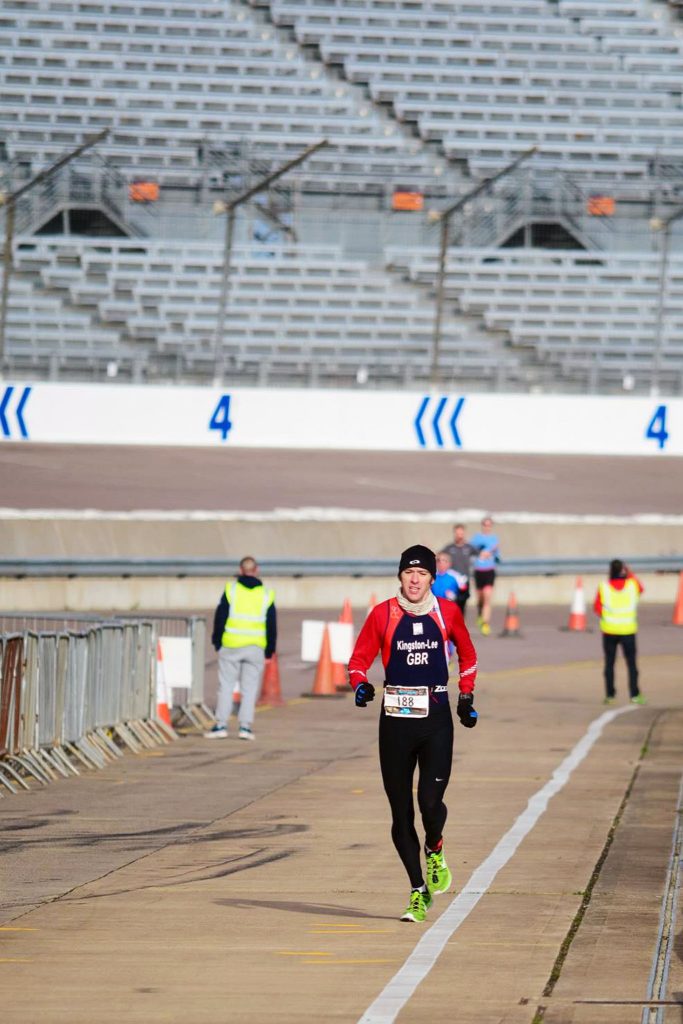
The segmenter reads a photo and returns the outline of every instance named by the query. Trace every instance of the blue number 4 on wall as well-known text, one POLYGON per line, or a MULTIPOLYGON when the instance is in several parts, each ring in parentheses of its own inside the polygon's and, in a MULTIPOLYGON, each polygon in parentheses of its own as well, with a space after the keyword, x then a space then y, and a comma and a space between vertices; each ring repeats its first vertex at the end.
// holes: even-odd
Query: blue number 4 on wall
POLYGON ((669 437, 666 427, 667 405, 659 405, 656 409, 647 427, 645 437, 657 441, 660 450, 664 448, 669 437))
POLYGON ((216 430, 220 432, 224 442, 232 426, 229 416, 230 408, 230 395, 223 395, 214 410, 209 425, 209 430, 216 430))

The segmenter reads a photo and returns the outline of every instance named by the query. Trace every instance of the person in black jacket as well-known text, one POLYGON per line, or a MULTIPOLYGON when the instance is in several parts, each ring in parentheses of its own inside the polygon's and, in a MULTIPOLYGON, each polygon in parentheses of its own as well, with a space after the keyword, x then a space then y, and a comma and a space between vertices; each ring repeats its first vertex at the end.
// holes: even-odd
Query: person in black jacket
POLYGON ((236 688, 241 694, 239 713, 239 739, 254 740, 253 723, 256 702, 259 696, 265 663, 275 653, 277 637, 276 611, 273 590, 265 587, 259 578, 257 563, 250 555, 240 561, 240 572, 236 581, 227 583, 215 612, 212 639, 213 646, 218 653, 219 690, 216 712, 216 724, 205 736, 212 739, 228 737, 227 723, 231 712, 233 694, 236 688))

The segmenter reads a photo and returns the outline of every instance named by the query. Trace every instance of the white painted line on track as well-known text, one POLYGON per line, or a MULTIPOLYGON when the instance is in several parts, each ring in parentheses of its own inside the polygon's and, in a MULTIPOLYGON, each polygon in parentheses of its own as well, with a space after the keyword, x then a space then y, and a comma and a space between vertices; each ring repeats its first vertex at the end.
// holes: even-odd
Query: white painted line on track
POLYGON ((491 885, 498 872, 508 863, 525 837, 531 832, 546 809, 551 798, 565 786, 573 772, 584 759, 609 723, 619 716, 634 709, 631 705, 605 712, 592 722, 583 737, 555 770, 547 783, 529 799, 527 806, 485 860, 475 870, 465 886, 434 925, 425 933, 403 965, 359 1020, 358 1024, 391 1024, 433 967, 449 939, 462 924, 491 885))
POLYGON ((552 481, 556 480, 556 474, 550 473, 509 467, 481 462, 470 459, 457 458, 453 461, 453 465, 457 468, 475 469, 481 472, 489 472, 498 475, 506 475, 515 477, 545 481, 552 481))
MULTIPOLYGON (((148 521, 190 522, 208 521, 227 522, 243 521, 264 522, 378 522, 451 524, 460 520, 477 521, 489 513, 484 509, 465 509, 436 510, 425 512, 401 512, 384 510, 305 506, 301 507, 278 507, 268 510, 168 510, 142 509, 123 511, 95 509, 33 508, 0 507, 0 520, 34 520, 119 521, 127 522, 148 521)), ((683 526, 683 514, 640 513, 631 515, 512 512, 496 512, 495 517, 496 524, 639 526, 683 526)))

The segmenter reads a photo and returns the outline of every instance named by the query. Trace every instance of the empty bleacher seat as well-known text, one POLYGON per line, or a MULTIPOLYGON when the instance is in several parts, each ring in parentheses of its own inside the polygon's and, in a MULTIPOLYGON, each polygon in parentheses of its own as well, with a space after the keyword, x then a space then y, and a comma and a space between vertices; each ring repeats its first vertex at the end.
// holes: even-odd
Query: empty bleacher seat
POLYGON ((636 147, 626 152, 616 180, 647 174, 649 157, 644 148, 659 145, 668 156, 677 156, 681 145, 679 89, 667 87, 664 77, 683 73, 683 39, 670 33, 665 20, 644 16, 642 6, 635 2, 600 4, 561 1, 557 4, 395 4, 372 0, 350 7, 339 0, 272 0, 270 8, 277 23, 292 26, 300 42, 317 44, 325 62, 343 66, 349 79, 367 84, 375 100, 391 103, 398 118, 418 124, 423 139, 441 143, 452 160, 467 160, 473 173, 482 173, 515 157, 527 144, 553 142, 551 160, 584 173, 622 163, 618 135, 620 114, 638 111, 636 147), (467 131, 467 118, 480 125, 496 120, 509 123, 509 132, 495 148, 480 127, 467 131), (584 129, 589 110, 598 113, 601 136, 584 129), (580 136, 595 144, 595 153, 577 154, 575 143, 580 136), (661 84, 643 88, 642 74, 660 75, 661 84), (575 111, 574 116, 562 119, 560 107, 575 111), (522 108, 508 119, 511 101, 522 108), (546 77, 567 75, 556 85, 546 77))
MULTIPOLYGON (((489 328, 507 331, 514 346, 533 349, 544 364, 566 370, 578 352, 584 360, 621 362, 624 372, 637 360, 640 372, 651 372, 656 344, 661 265, 658 252, 623 255, 605 252, 542 250, 500 250, 463 248, 448 250, 445 284, 448 296, 462 311, 481 315, 489 328)), ((683 373, 683 259, 676 257, 671 261, 666 294, 667 315, 662 327, 662 358, 673 381, 683 373)), ((416 251, 407 258, 399 250, 389 253, 393 266, 401 266, 413 282, 433 281, 436 270, 436 257, 433 251, 416 251)))
POLYGON ((319 65, 304 58, 296 45, 280 39, 273 28, 255 20, 243 5, 225 0, 213 8, 181 0, 170 8, 162 2, 137 3, 131 0, 108 3, 41 2, 37 7, 16 1, 5 5, 1 48, 0 129, 14 158, 50 160, 62 155, 61 150, 101 127, 111 127, 107 152, 125 172, 153 171, 161 183, 186 183, 192 170, 198 172, 197 145, 208 137, 237 145, 246 135, 268 160, 285 160, 319 138, 328 137, 331 143, 299 171, 319 183, 338 181, 351 173, 357 180, 407 176, 415 182, 433 182, 435 161, 431 153, 416 150, 385 114, 368 103, 349 86, 329 79, 319 65))
MULTIPOLYGON (((217 313, 222 269, 222 247, 217 244, 60 239, 19 238, 15 257, 21 281, 33 280, 33 295, 49 294, 49 317, 69 330, 72 323, 92 339, 88 353, 92 357, 103 344, 108 354, 119 345, 125 355, 137 353, 149 368, 171 356, 181 360, 183 365, 208 365, 212 359, 243 360, 247 352, 256 362, 262 356, 276 373, 281 346, 307 366, 314 364, 323 378, 333 364, 351 376, 361 361, 373 373, 387 373, 391 364, 399 377, 408 363, 417 380, 428 378, 433 334, 433 307, 418 290, 405 291, 400 281, 361 260, 350 260, 331 247, 236 248, 233 257, 224 338, 216 350, 217 313)), ((468 326, 464 319, 446 316, 443 327, 443 367, 486 378, 502 360, 495 344, 468 326)), ((40 302, 26 303, 26 327, 40 330, 40 302)), ((20 316, 8 334, 8 353, 11 357, 15 338, 19 344, 20 316)), ((54 332, 47 332, 46 349, 56 343, 54 332)))

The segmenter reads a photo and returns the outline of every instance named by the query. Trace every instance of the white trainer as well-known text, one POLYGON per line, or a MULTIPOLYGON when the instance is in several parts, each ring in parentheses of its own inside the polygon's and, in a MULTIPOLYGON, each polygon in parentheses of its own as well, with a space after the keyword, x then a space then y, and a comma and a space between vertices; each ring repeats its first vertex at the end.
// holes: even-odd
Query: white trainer
POLYGON ((223 739, 228 737, 228 732, 227 727, 216 724, 212 728, 212 729, 204 733, 204 738, 211 739, 223 739))
POLYGON ((240 726, 238 735, 239 739, 251 741, 255 740, 255 736, 251 728, 244 726, 240 726))

